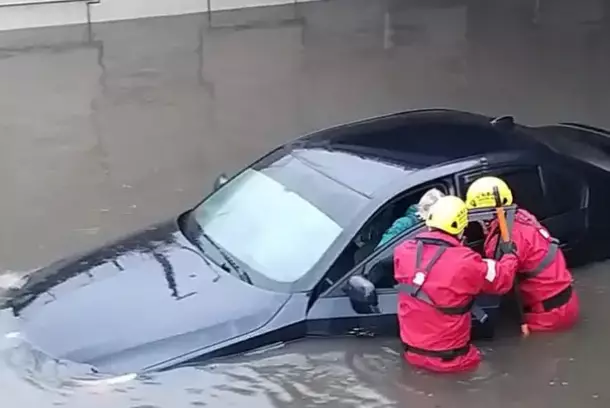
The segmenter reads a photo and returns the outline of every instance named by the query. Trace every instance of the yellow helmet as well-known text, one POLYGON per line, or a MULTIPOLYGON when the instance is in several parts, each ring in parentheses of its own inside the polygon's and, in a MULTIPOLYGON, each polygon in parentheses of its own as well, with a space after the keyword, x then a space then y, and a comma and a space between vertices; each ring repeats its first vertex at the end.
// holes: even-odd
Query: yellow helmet
POLYGON ((486 176, 478 179, 473 183, 469 187, 466 194, 466 201, 468 205, 468 208, 477 208, 496 207, 496 201, 494 195, 494 188, 497 188, 499 193, 500 199, 502 206, 507 206, 513 204, 513 196, 511 191, 507 184, 501 179, 496 177, 486 176))
POLYGON ((465 229, 468 224, 467 211, 467 207, 465 203, 461 198, 454 196, 445 196, 438 199, 436 203, 434 203, 430 209, 425 223, 430 228, 438 229, 453 235, 459 235, 465 229))

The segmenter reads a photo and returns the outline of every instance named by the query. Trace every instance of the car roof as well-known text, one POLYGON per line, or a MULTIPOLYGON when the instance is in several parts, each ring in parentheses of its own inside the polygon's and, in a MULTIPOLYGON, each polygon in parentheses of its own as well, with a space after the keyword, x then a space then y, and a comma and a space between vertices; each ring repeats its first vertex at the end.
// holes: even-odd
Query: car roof
POLYGON ((390 183, 416 171, 470 157, 531 147, 533 142, 517 134, 505 132, 492 126, 492 118, 483 115, 444 109, 427 110, 403 112, 343 125, 316 132, 296 140, 286 146, 292 155, 329 177, 368 197, 373 197, 390 183))
POLYGON ((307 148, 309 149, 295 149, 290 152, 292 156, 323 175, 368 198, 372 198, 382 187, 395 180, 421 168, 407 165, 402 163, 380 158, 374 151, 370 154, 359 152, 357 153, 339 149, 307 148))

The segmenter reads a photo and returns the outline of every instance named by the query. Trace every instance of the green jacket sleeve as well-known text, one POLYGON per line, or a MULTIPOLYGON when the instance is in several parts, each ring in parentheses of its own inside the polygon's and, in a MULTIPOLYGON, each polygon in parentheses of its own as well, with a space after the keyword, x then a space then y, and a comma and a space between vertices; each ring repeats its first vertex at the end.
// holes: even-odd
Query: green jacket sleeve
POLYGON ((378 248, 386 243, 396 236, 420 222, 420 218, 417 214, 417 209, 415 205, 411 205, 408 209, 403 217, 399 218, 386 230, 381 239, 377 245, 377 249, 378 248))

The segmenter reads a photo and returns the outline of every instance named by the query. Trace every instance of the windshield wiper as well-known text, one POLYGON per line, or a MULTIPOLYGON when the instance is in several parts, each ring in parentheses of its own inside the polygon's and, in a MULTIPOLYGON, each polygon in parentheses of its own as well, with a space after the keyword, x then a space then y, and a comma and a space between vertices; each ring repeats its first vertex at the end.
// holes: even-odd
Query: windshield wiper
POLYGON ((220 253, 224 260, 224 262, 219 262, 211 257, 212 261, 225 271, 230 273, 232 269, 234 273, 242 280, 250 284, 252 284, 251 280, 248 274, 240 268, 240 267, 231 256, 227 253, 207 234, 196 220, 194 211, 190 211, 184 218, 185 226, 183 234, 204 253, 207 253, 202 247, 200 238, 203 237, 220 253))
POLYGON ((200 233, 206 240, 210 242, 215 249, 219 252, 226 262, 226 264, 222 264, 221 266, 225 271, 229 271, 228 264, 239 278, 243 281, 249 284, 252 284, 252 282, 249 275, 244 271, 241 268, 233 258, 225 251, 206 233, 201 229, 200 233))
MULTIPOLYGON (((209 267, 211 261, 226 272, 231 272, 230 268, 224 262, 220 263, 216 260, 208 256, 201 243, 200 237, 202 232, 203 232, 200 226, 194 221, 193 214, 191 213, 186 217, 179 218, 178 223, 185 237, 196 247, 201 251, 201 254, 197 253, 209 267)), ((217 276, 214 280, 215 283, 220 277, 219 273, 215 272, 217 276)))

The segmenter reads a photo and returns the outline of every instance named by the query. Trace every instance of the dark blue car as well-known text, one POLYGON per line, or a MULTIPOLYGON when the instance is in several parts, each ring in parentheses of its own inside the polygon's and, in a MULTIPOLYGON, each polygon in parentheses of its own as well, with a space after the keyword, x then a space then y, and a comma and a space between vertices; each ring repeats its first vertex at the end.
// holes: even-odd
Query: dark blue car
MULTIPOLYGON (((424 228, 421 222, 376 250, 383 232, 431 187, 463 197, 469 184, 479 175, 499 175, 512 187, 517 203, 537 215, 559 240, 572 265, 608 257, 610 143, 606 131, 575 124, 563 124, 533 128, 514 124, 511 117, 495 118, 448 110, 425 110, 394 114, 316 132, 279 147, 230 179, 220 176, 212 193, 193 209, 173 219, 81 256, 59 261, 32 274, 23 287, 14 290, 6 304, 18 319, 18 333, 12 335, 50 356, 89 365, 94 371, 110 373, 137 373, 171 368, 312 336, 355 335, 397 335, 397 294, 391 266, 383 265, 395 247, 424 228)), ((487 296, 477 300, 490 316, 484 325, 475 324, 475 335, 492 336, 500 299, 487 296)), ((480 251, 483 235, 476 221, 467 228, 468 245, 480 251)), ((470 221, 492 219, 493 211, 471 212, 470 221)))

